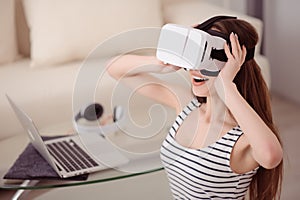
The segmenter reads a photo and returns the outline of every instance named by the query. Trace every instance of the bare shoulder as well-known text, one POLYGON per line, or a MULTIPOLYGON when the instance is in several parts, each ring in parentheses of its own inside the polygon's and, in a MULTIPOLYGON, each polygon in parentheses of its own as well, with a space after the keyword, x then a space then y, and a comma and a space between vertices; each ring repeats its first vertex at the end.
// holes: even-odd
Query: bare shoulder
POLYGON ((247 139, 244 134, 242 135, 241 135, 234 146, 231 154, 230 163, 231 169, 235 172, 239 174, 242 174, 250 171, 253 170, 259 166, 259 165, 253 157, 252 153, 252 149, 247 139))

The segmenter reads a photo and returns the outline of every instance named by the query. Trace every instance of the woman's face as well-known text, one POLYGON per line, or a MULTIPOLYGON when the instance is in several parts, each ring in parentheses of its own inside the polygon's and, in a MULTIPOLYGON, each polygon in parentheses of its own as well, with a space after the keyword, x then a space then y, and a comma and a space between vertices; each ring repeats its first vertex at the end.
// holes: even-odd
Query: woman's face
POLYGON ((214 82, 216 77, 206 76, 202 74, 201 73, 200 71, 196 70, 190 70, 189 72, 192 86, 192 90, 194 95, 200 97, 208 97, 215 94, 214 82))

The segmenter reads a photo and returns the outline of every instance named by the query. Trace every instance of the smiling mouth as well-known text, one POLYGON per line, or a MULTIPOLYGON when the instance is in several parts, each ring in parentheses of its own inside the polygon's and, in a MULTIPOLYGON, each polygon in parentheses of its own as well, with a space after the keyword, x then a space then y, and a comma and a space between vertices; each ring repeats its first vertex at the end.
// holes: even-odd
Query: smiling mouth
POLYGON ((194 81, 198 83, 207 81, 210 79, 206 78, 202 78, 194 76, 193 77, 194 81))

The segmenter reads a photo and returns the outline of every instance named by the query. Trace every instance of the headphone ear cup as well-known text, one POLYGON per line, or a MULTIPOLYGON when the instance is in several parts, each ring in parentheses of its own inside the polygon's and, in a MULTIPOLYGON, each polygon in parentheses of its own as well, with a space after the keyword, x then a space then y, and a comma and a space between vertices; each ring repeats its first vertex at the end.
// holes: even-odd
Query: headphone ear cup
POLYGON ((122 123, 120 124, 117 122, 121 122, 125 115, 124 114, 124 108, 120 106, 118 106, 114 107, 113 114, 113 118, 114 122, 112 123, 101 126, 100 125, 92 126, 82 124, 78 123, 79 118, 84 118, 87 120, 91 120, 89 121, 95 120, 101 117, 103 113, 103 108, 100 104, 94 103, 96 104, 91 104, 82 109, 74 118, 73 121, 73 125, 75 129, 78 133, 98 133, 103 136, 106 134, 118 131, 122 127, 122 123))
POLYGON ((116 106, 115 108, 114 106, 113 117, 113 121, 115 122, 119 120, 120 120, 123 115, 123 108, 120 106, 116 106))
POLYGON ((102 115, 104 110, 102 106, 100 104, 96 103, 92 104, 91 104, 87 106, 84 110, 83 115, 84 118, 89 121, 93 121, 99 119, 102 115))

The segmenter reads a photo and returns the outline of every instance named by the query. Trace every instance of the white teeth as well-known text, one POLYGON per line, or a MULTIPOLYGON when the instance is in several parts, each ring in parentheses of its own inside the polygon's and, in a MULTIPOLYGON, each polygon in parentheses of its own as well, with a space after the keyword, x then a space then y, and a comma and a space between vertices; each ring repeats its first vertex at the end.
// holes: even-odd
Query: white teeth
POLYGON ((199 82, 210 80, 207 78, 202 78, 195 76, 193 76, 194 79, 199 82))

